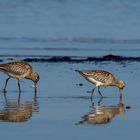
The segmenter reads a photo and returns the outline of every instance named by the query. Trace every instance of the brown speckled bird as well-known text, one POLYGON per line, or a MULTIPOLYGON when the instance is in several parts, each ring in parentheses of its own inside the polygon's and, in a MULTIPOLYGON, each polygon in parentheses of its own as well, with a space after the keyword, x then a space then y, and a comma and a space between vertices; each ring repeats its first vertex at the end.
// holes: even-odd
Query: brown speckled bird
POLYGON ((84 75, 85 79, 92 83, 96 85, 95 89, 94 87, 92 91, 91 97, 91 99, 96 87, 98 87, 98 92, 101 96, 102 97, 103 97, 99 89, 101 85, 102 86, 115 86, 119 88, 120 92, 120 98, 122 98, 122 92, 125 85, 124 82, 125 81, 119 80, 116 78, 109 72, 102 70, 75 70, 78 71, 83 77, 84 75))
POLYGON ((13 78, 18 80, 18 84, 19 90, 21 93, 20 84, 20 79, 25 78, 33 81, 34 83, 35 91, 36 93, 36 87, 37 83, 39 80, 39 74, 35 72, 32 71, 32 69, 31 64, 30 66, 27 62, 23 61, 15 61, 17 62, 12 62, 1 64, 0 65, 0 71, 4 72, 5 73, 9 76, 6 80, 4 88, 4 90, 2 91, 6 92, 6 90, 7 84, 10 78, 13 78))

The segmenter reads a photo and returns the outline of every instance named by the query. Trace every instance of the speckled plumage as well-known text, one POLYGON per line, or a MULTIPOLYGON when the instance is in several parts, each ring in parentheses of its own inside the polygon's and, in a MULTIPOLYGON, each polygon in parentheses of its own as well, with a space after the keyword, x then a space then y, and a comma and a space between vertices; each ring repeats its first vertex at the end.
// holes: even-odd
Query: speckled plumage
POLYGON ((2 71, 8 75, 9 76, 17 79, 26 78, 26 75, 28 78, 28 75, 32 72, 32 68, 29 64, 24 61, 18 61, 16 62, 9 62, 11 63, 0 64, 0 71, 2 71))
POLYGON ((36 82, 37 83, 39 79, 39 75, 36 73, 32 71, 32 66, 26 62, 24 61, 15 61, 17 62, 12 62, 1 64, 0 65, 0 71, 1 71, 7 74, 9 77, 6 81, 4 89, 5 92, 6 90, 7 83, 10 78, 14 78, 18 80, 18 81, 19 91, 20 89, 20 85, 19 80, 23 78, 29 79, 33 81, 35 84, 36 86, 36 82))
MULTIPOLYGON (((99 87, 102 86, 116 86, 120 88, 121 89, 123 89, 124 85, 124 82, 121 80, 119 80, 113 76, 110 72, 103 70, 75 70, 78 71, 83 77, 84 75, 85 79, 92 83, 96 85, 97 88, 98 86, 98 91, 101 96, 102 96, 101 92, 99 91, 99 87)), ((95 87, 92 91, 92 95, 94 91, 95 89, 95 87)))
POLYGON ((82 70, 78 72, 83 76, 89 81, 95 84, 96 85, 98 83, 100 83, 100 86, 115 86, 117 82, 117 79, 109 72, 102 70, 82 70), (94 79, 94 81, 90 80, 93 79, 94 79))

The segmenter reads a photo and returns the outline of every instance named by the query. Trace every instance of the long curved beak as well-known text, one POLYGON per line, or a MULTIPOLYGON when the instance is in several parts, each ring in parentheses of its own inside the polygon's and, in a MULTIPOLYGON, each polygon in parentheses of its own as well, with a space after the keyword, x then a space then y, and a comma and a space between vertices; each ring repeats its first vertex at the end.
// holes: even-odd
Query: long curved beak
POLYGON ((37 89, 37 84, 38 83, 34 82, 34 89, 36 95, 37 89))
POLYGON ((34 82, 34 87, 37 88, 37 84, 38 83, 34 82))
POLYGON ((120 98, 122 98, 123 90, 123 88, 120 88, 119 90, 120 94, 120 98))

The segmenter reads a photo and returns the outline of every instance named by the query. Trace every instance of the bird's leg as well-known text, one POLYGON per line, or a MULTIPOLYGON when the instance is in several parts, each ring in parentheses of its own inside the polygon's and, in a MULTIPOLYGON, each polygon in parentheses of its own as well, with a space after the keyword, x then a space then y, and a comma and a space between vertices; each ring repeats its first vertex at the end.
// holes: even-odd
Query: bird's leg
POLYGON ((20 82, 19 78, 18 81, 19 93, 21 93, 20 82))
POLYGON ((95 88, 93 88, 91 95, 90 99, 91 97, 91 102, 92 100, 93 94, 95 90, 96 86, 95 88))
POLYGON ((6 80, 5 85, 3 91, 5 93, 6 93, 6 89, 7 85, 8 82, 11 77, 8 77, 6 80))
POLYGON ((100 104, 102 101, 103 97, 100 97, 100 100, 98 102, 98 106, 100 106, 100 104))
POLYGON ((18 106, 20 103, 21 92, 19 92, 18 101, 18 106))
POLYGON ((103 98, 103 97, 100 91, 100 87, 98 85, 98 92, 102 98, 103 98))

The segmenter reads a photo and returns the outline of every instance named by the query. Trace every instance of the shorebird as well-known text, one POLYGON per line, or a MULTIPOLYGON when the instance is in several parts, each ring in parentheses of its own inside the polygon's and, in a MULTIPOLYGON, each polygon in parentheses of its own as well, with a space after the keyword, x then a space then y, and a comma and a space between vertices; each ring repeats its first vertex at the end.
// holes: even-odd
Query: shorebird
POLYGON ((17 79, 18 81, 19 92, 21 92, 20 85, 20 79, 25 78, 33 81, 34 83, 35 93, 36 91, 36 86, 39 79, 39 74, 35 72, 33 72, 32 68, 33 67, 26 62, 24 61, 15 61, 17 62, 12 62, 1 64, 0 65, 0 71, 1 71, 7 74, 8 75, 8 79, 7 77, 5 84, 4 89, 3 91, 6 92, 7 82, 8 84, 9 79, 12 78, 17 79))
POLYGON ((93 88, 91 96, 91 100, 96 87, 98 87, 98 92, 101 96, 102 97, 103 97, 100 91, 100 86, 115 86, 119 88, 120 94, 120 98, 122 98, 122 92, 125 85, 124 82, 125 81, 119 80, 115 77, 109 72, 102 70, 75 70, 78 72, 87 80, 92 83, 96 85, 95 88, 93 88))

